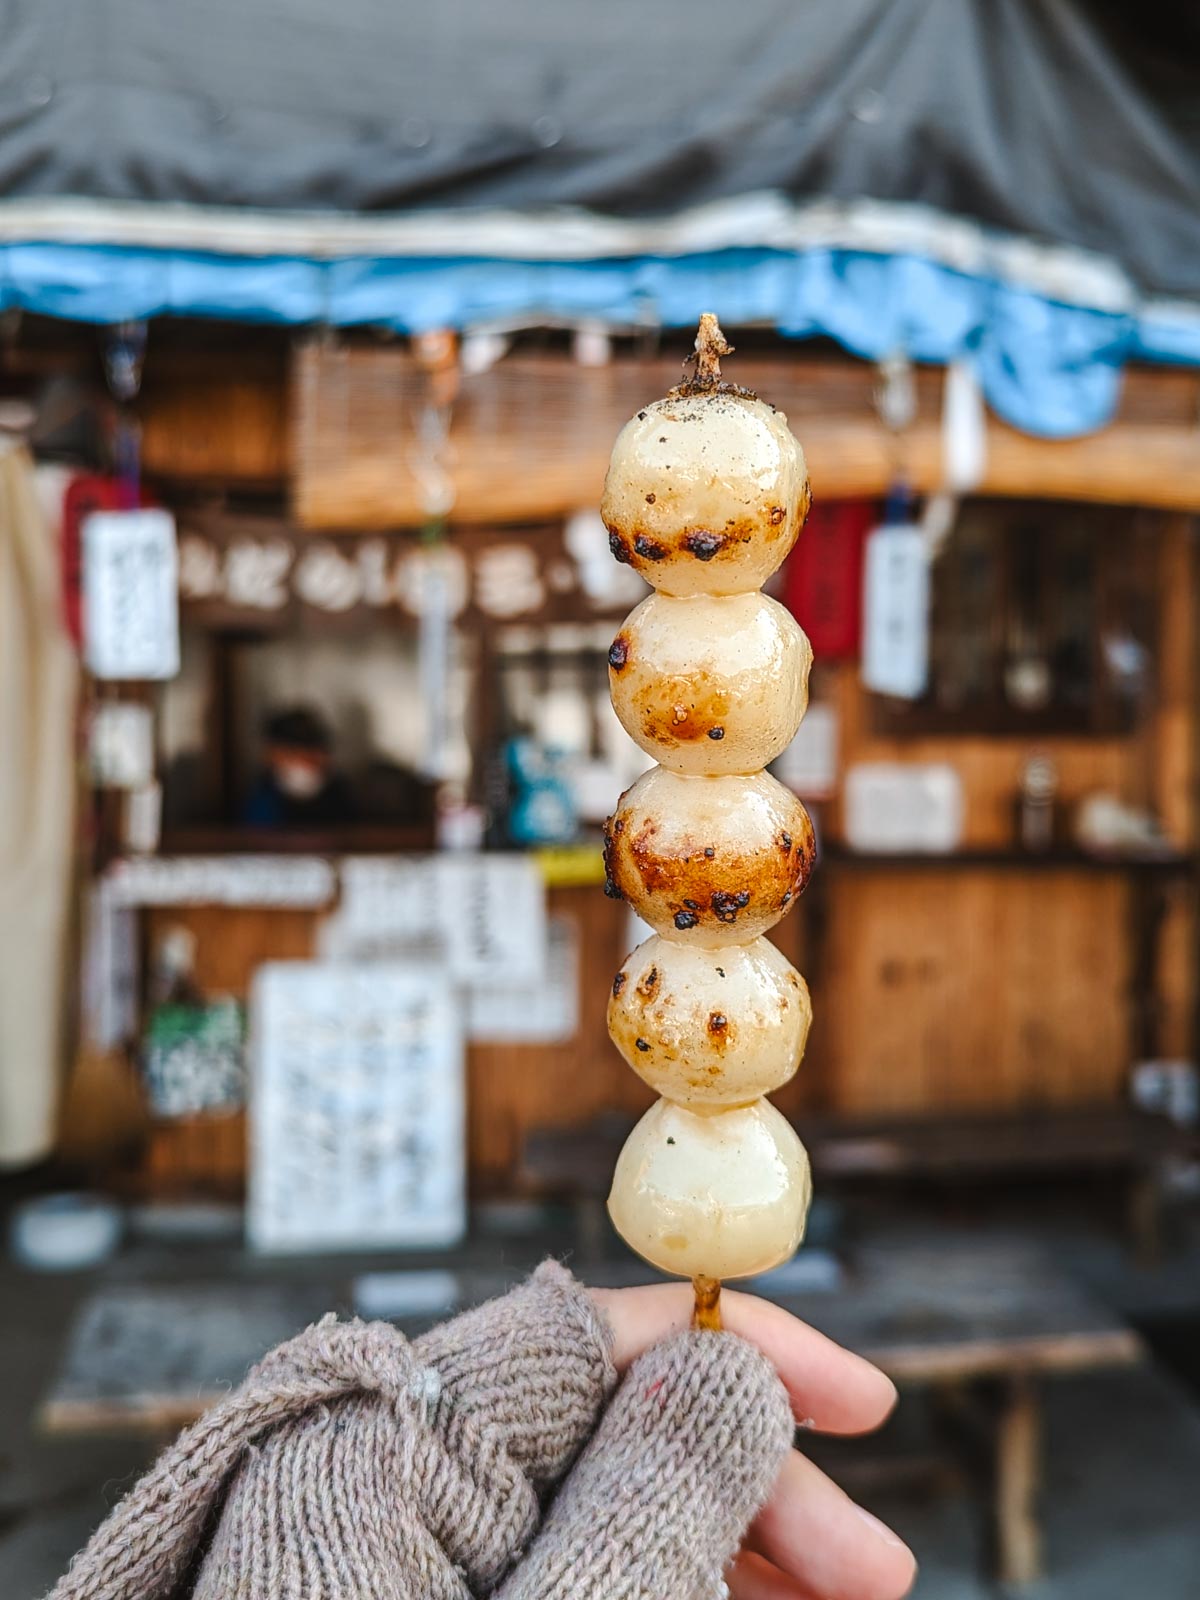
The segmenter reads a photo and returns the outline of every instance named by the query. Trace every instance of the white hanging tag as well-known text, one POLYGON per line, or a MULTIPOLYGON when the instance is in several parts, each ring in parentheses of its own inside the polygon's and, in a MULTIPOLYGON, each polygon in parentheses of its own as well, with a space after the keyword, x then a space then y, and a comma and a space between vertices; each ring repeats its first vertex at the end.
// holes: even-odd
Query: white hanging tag
POLYGON ((864 567, 862 677, 865 686, 875 692, 916 700, 926 689, 928 666, 929 562, 927 542, 921 527, 900 523, 880 526, 867 537, 864 567))
POLYGON ((943 481, 945 488, 960 496, 975 491, 984 478, 987 462, 987 439, 985 410, 981 387, 974 367, 960 360, 947 367, 944 380, 942 414, 943 481))
POLYGON ((179 671, 178 587, 175 524, 169 513, 156 509, 91 513, 81 525, 86 666, 95 678, 117 680, 162 680, 174 677, 179 671))

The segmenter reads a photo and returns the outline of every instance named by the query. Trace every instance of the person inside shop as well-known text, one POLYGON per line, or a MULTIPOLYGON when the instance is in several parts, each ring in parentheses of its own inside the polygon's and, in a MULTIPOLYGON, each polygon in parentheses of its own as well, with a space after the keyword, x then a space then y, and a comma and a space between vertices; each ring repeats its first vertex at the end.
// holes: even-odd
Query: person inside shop
POLYGON ((354 808, 350 785, 334 764, 332 732, 324 718, 313 707, 298 705, 274 711, 266 718, 263 729, 264 765, 245 805, 242 821, 252 827, 301 829, 334 826, 353 820, 354 808))

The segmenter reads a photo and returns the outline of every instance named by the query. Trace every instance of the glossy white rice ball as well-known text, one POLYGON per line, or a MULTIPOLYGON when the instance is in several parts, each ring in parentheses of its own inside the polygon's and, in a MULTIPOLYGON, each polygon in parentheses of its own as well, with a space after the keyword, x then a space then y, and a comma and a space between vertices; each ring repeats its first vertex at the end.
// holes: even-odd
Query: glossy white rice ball
POLYGON ((810 819, 798 798, 767 773, 710 777, 678 775, 656 766, 640 777, 621 797, 605 828, 605 861, 609 893, 626 899, 655 932, 673 939, 711 948, 750 943, 779 921, 809 879, 815 857, 815 839, 810 819))
POLYGON ((758 399, 727 388, 697 393, 675 392, 639 411, 622 429, 613 448, 600 508, 614 555, 667 595, 746 593, 759 588, 788 556, 807 514, 810 498, 804 454, 781 411, 758 399))
POLYGON ((628 956, 615 977, 608 1007, 608 1032, 626 1061, 659 1094, 692 1110, 748 1103, 780 1087, 794 1075, 803 1054, 813 1013, 806 981, 768 939, 714 950, 669 941, 655 935, 628 956))
POLYGON ((808 639, 789 612, 775 601, 757 592, 737 596, 680 598, 655 593, 626 618, 609 651, 611 701, 624 728, 642 749, 670 770, 696 774, 752 773, 770 764, 792 741, 807 706, 812 653, 808 639))
POLYGON ((629 1246, 662 1271, 686 1277, 706 1276, 721 1280, 761 1274, 789 1259, 802 1240, 811 1193, 809 1162, 804 1147, 786 1119, 766 1100, 704 1117, 661 1099, 639 1121, 618 1158, 608 1206, 615 1227, 629 1246))

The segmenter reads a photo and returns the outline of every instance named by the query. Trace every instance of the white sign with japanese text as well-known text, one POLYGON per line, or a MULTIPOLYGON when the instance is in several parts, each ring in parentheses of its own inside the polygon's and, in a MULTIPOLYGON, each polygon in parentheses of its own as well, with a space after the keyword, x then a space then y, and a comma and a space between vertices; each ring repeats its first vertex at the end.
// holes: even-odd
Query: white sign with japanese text
POLYGON ((179 672, 179 638, 177 556, 174 519, 159 508, 91 513, 81 525, 85 662, 93 677, 106 680, 165 680, 179 672))
POLYGON ((444 968, 407 963, 361 965, 282 961, 260 967, 252 992, 250 1026, 250 1160, 247 1228, 250 1245, 263 1253, 448 1246, 461 1239, 466 1223, 463 1047, 457 995, 444 968))
POLYGON ((578 1032, 580 975, 578 926, 572 918, 554 915, 548 919, 546 971, 540 980, 477 986, 466 990, 468 1037, 474 1042, 499 1043, 529 1042, 548 1043, 569 1041, 578 1032))
POLYGON ((305 908, 321 908, 333 901, 338 883, 333 865, 323 858, 304 856, 233 855, 225 856, 150 856, 119 861, 106 874, 116 903, 128 906, 181 905, 212 905, 305 908))
POLYGON ((546 924, 545 889, 535 861, 525 853, 455 852, 436 856, 347 858, 341 865, 341 902, 334 927, 327 929, 322 948, 330 956, 374 953, 414 945, 445 959, 455 982, 467 985, 540 982, 546 967, 546 924))

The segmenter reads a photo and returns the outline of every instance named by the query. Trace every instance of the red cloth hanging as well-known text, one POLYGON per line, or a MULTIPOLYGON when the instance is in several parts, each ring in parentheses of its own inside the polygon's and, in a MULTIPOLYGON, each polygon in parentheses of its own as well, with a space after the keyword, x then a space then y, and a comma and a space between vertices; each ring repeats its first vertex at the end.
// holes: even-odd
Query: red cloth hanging
POLYGON ((861 640, 863 551, 867 534, 879 520, 878 506, 872 501, 857 499, 816 502, 784 569, 783 600, 808 635, 817 660, 841 659, 858 655, 861 640))

